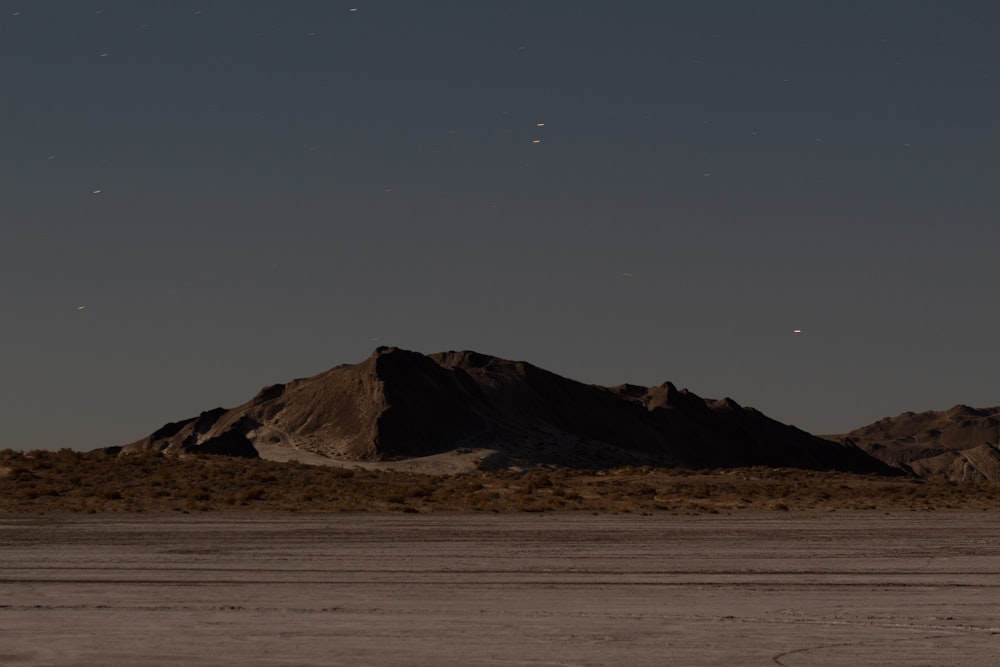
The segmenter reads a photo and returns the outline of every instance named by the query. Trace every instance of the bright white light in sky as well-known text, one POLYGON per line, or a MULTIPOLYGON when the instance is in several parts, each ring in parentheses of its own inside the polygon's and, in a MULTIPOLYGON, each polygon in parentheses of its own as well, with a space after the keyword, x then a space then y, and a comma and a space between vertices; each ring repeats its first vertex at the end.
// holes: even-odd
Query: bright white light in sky
POLYGON ((802 333, 802 330, 800 329, 794 329, 793 332, 794 334, 798 334, 802 333))

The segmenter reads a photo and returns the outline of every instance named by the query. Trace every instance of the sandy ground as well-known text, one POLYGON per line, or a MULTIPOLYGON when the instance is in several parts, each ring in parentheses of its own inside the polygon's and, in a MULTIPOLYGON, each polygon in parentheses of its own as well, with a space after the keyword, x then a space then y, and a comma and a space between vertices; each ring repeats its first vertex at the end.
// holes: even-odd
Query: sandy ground
POLYGON ((297 449, 284 445, 270 445, 262 443, 254 445, 261 459, 280 462, 294 461, 307 464, 350 469, 357 468, 368 470, 386 470, 436 475, 444 475, 470 473, 478 471, 482 462, 487 461, 498 454, 498 450, 486 449, 462 449, 429 456, 386 461, 362 461, 331 458, 315 453, 297 449))
POLYGON ((0 665, 825 665, 994 665, 1000 652, 1000 515, 988 513, 743 513, 730 516, 485 515, 265 514, 0 516, 0 665))

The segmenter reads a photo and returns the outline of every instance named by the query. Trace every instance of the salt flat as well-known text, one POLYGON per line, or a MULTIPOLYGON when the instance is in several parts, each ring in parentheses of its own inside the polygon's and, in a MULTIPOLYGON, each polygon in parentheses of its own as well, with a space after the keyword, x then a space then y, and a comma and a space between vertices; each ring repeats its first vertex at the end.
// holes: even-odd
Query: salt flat
POLYGON ((995 663, 1000 647, 1000 515, 983 512, 915 513, 740 513, 727 516, 532 514, 260 514, 246 513, 0 516, 0 665, 820 665, 979 665, 995 663))

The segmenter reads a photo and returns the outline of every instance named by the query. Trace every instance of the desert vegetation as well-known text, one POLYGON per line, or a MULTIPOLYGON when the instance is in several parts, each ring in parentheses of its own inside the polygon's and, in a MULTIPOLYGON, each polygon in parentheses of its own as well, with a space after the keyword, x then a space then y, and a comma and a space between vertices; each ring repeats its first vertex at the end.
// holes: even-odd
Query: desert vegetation
POLYGON ((166 456, 148 451, 120 457, 98 452, 80 452, 71 450, 22 452, 8 449, 0 452, 0 512, 275 511, 391 511, 414 512, 453 511, 514 512, 574 511, 626 513, 637 512, 722 512, 746 510, 873 510, 1000 509, 1000 485, 995 482, 968 482, 759 467, 711 470, 641 467, 588 470, 553 468, 511 469, 452 475, 437 475, 328 467, 207 455, 166 456))

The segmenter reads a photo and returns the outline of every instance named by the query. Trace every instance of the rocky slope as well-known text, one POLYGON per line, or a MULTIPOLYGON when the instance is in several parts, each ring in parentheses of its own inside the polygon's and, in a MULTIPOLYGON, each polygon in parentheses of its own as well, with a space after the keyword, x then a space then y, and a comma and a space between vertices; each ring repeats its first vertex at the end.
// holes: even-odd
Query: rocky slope
POLYGON ((958 405, 946 411, 906 412, 894 417, 886 418, 836 438, 846 444, 855 445, 884 462, 922 476, 938 476, 956 480, 1000 480, 1000 407, 979 409, 958 405))
POLYGON ((422 457, 471 448, 495 452, 485 465, 542 464, 589 468, 636 464, 674 465, 699 468, 759 465, 866 472, 886 472, 892 469, 849 443, 826 441, 767 417, 730 399, 706 400, 668 383, 655 387, 628 385, 601 387, 572 381, 524 362, 510 361, 473 352, 450 352, 426 355, 395 348, 379 348, 365 361, 263 389, 250 401, 231 409, 218 408, 181 422, 168 424, 143 439, 125 446, 122 451, 204 452, 279 458, 295 451, 317 457, 365 461, 422 457))

